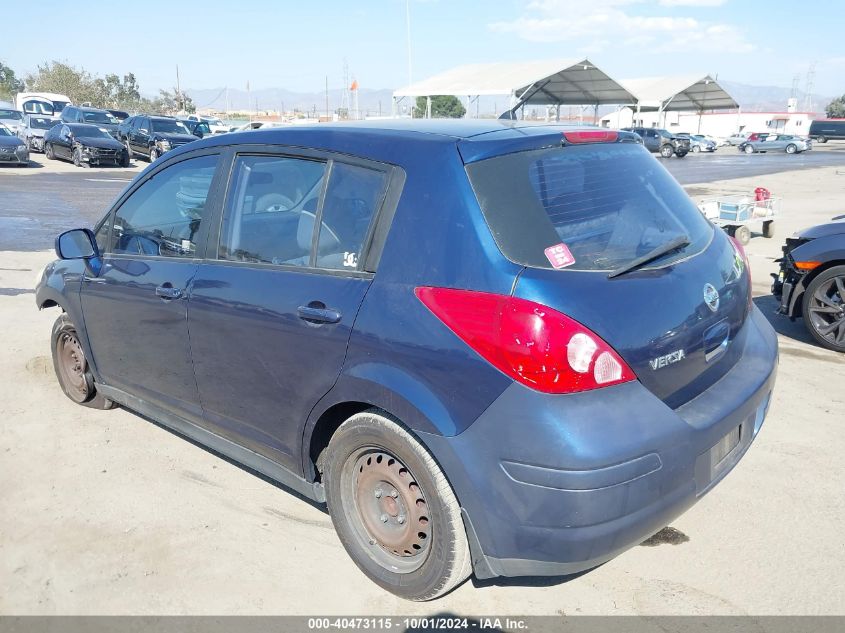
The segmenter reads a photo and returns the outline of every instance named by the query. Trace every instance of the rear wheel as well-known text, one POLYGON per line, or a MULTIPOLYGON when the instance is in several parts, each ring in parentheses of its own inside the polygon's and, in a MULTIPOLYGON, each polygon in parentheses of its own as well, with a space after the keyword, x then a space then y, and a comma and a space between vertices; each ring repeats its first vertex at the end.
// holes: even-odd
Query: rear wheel
POLYGON ((819 274, 810 284, 805 292, 803 300, 803 316, 805 324, 809 332, 818 343, 827 348, 840 352, 845 352, 845 266, 835 266, 819 274))
POLYGON ((737 226, 734 231, 734 236, 742 245, 746 245, 750 242, 751 236, 750 229, 746 226, 737 226))
POLYGON ((667 144, 661 146, 659 154, 665 158, 670 158, 674 153, 674 149, 671 145, 667 144))
POLYGON ((763 223, 763 236, 766 238, 770 238, 774 237, 775 233, 775 223, 772 219, 763 223))
POLYGON ((371 580, 400 597, 420 601, 433 599, 448 592, 468 577, 471 571, 471 560, 459 504, 444 474, 429 453, 405 428, 380 410, 371 409, 350 418, 341 425, 331 439, 326 455, 324 476, 328 508, 340 540, 355 563, 371 580))
POLYGON ((793 154, 797 152, 797 146, 794 144, 790 144, 786 146, 785 150, 787 154, 793 154))
POLYGON ((58 380, 63 392, 73 401, 87 407, 99 409, 111 409, 114 405, 113 401, 107 398, 98 392, 76 329, 67 314, 63 313, 56 321, 54 325, 51 338, 53 363, 58 380))

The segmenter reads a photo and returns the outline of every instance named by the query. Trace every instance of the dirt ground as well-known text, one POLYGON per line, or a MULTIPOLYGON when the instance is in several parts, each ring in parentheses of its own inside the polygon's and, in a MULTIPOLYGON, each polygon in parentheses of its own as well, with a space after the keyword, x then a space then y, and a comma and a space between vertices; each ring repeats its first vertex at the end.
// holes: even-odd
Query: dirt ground
POLYGON ((784 199, 776 240, 755 237, 749 246, 756 302, 778 329, 781 353, 778 382, 768 419, 747 456, 715 490, 672 524, 673 531, 631 550, 599 568, 567 582, 535 580, 465 584, 441 600, 423 604, 407 603, 381 590, 359 572, 340 545, 326 513, 126 410, 94 411, 72 404, 58 389, 49 356, 48 337, 56 310, 36 311, 32 288, 37 271, 54 256, 48 252, 0 252, 0 322, 5 339, 0 351, 0 614, 516 614, 845 614, 845 432, 845 357, 814 346, 802 325, 772 314, 775 305, 767 295, 782 239, 797 229, 845 212, 845 177, 835 167, 687 187, 694 199, 764 186, 784 199))

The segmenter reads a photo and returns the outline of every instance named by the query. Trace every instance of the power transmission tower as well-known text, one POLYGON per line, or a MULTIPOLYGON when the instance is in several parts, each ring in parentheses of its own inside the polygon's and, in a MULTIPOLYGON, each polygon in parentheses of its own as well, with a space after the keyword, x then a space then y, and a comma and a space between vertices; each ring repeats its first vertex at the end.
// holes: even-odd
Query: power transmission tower
POLYGON ((816 63, 814 60, 810 65, 806 76, 805 93, 805 97, 804 112, 814 112, 813 93, 816 63))

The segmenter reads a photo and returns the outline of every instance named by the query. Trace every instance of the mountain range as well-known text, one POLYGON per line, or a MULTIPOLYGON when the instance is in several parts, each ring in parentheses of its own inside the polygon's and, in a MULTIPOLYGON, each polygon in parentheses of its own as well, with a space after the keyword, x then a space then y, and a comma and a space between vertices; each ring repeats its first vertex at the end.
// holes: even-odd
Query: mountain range
MULTIPOLYGON (((207 89, 185 89, 198 109, 213 109, 219 111, 300 111, 319 115, 326 113, 327 92, 297 92, 282 88, 270 88, 250 91, 221 88, 207 89)), ((720 79, 721 85, 735 98, 744 111, 786 111, 787 101, 792 95, 792 89, 776 86, 760 86, 720 79)), ((392 105, 392 90, 359 88, 358 93, 358 107, 362 116, 390 115, 392 105)), ((340 108, 354 109, 354 103, 350 103, 351 93, 336 88, 328 90, 328 112, 334 112, 340 108)), ((507 108, 507 98, 503 96, 498 98, 482 98, 477 105, 479 115, 499 114, 507 108)), ((813 95, 812 102, 814 111, 822 112, 833 97, 813 95)), ((804 111, 806 103, 806 94, 797 90, 798 110, 804 111)), ((412 106, 407 101, 400 103, 400 109, 412 106)), ((470 109, 477 110, 474 101, 470 109)))

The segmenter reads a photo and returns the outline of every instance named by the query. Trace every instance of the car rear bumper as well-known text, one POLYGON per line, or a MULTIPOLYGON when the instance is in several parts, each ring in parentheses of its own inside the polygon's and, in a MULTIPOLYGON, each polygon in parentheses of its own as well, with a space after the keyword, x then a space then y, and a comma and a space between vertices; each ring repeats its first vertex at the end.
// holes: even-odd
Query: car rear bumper
POLYGON ((477 577, 573 574, 595 567, 655 533, 695 503, 737 464, 760 430, 768 408, 776 374, 778 341, 771 327, 756 307, 746 323, 745 349, 738 363, 712 387, 673 411, 636 381, 598 391, 562 396, 542 394, 513 383, 465 432, 453 437, 423 436, 453 485, 464 512, 477 577), (738 442, 725 454, 725 438, 733 439, 739 427, 738 442))

